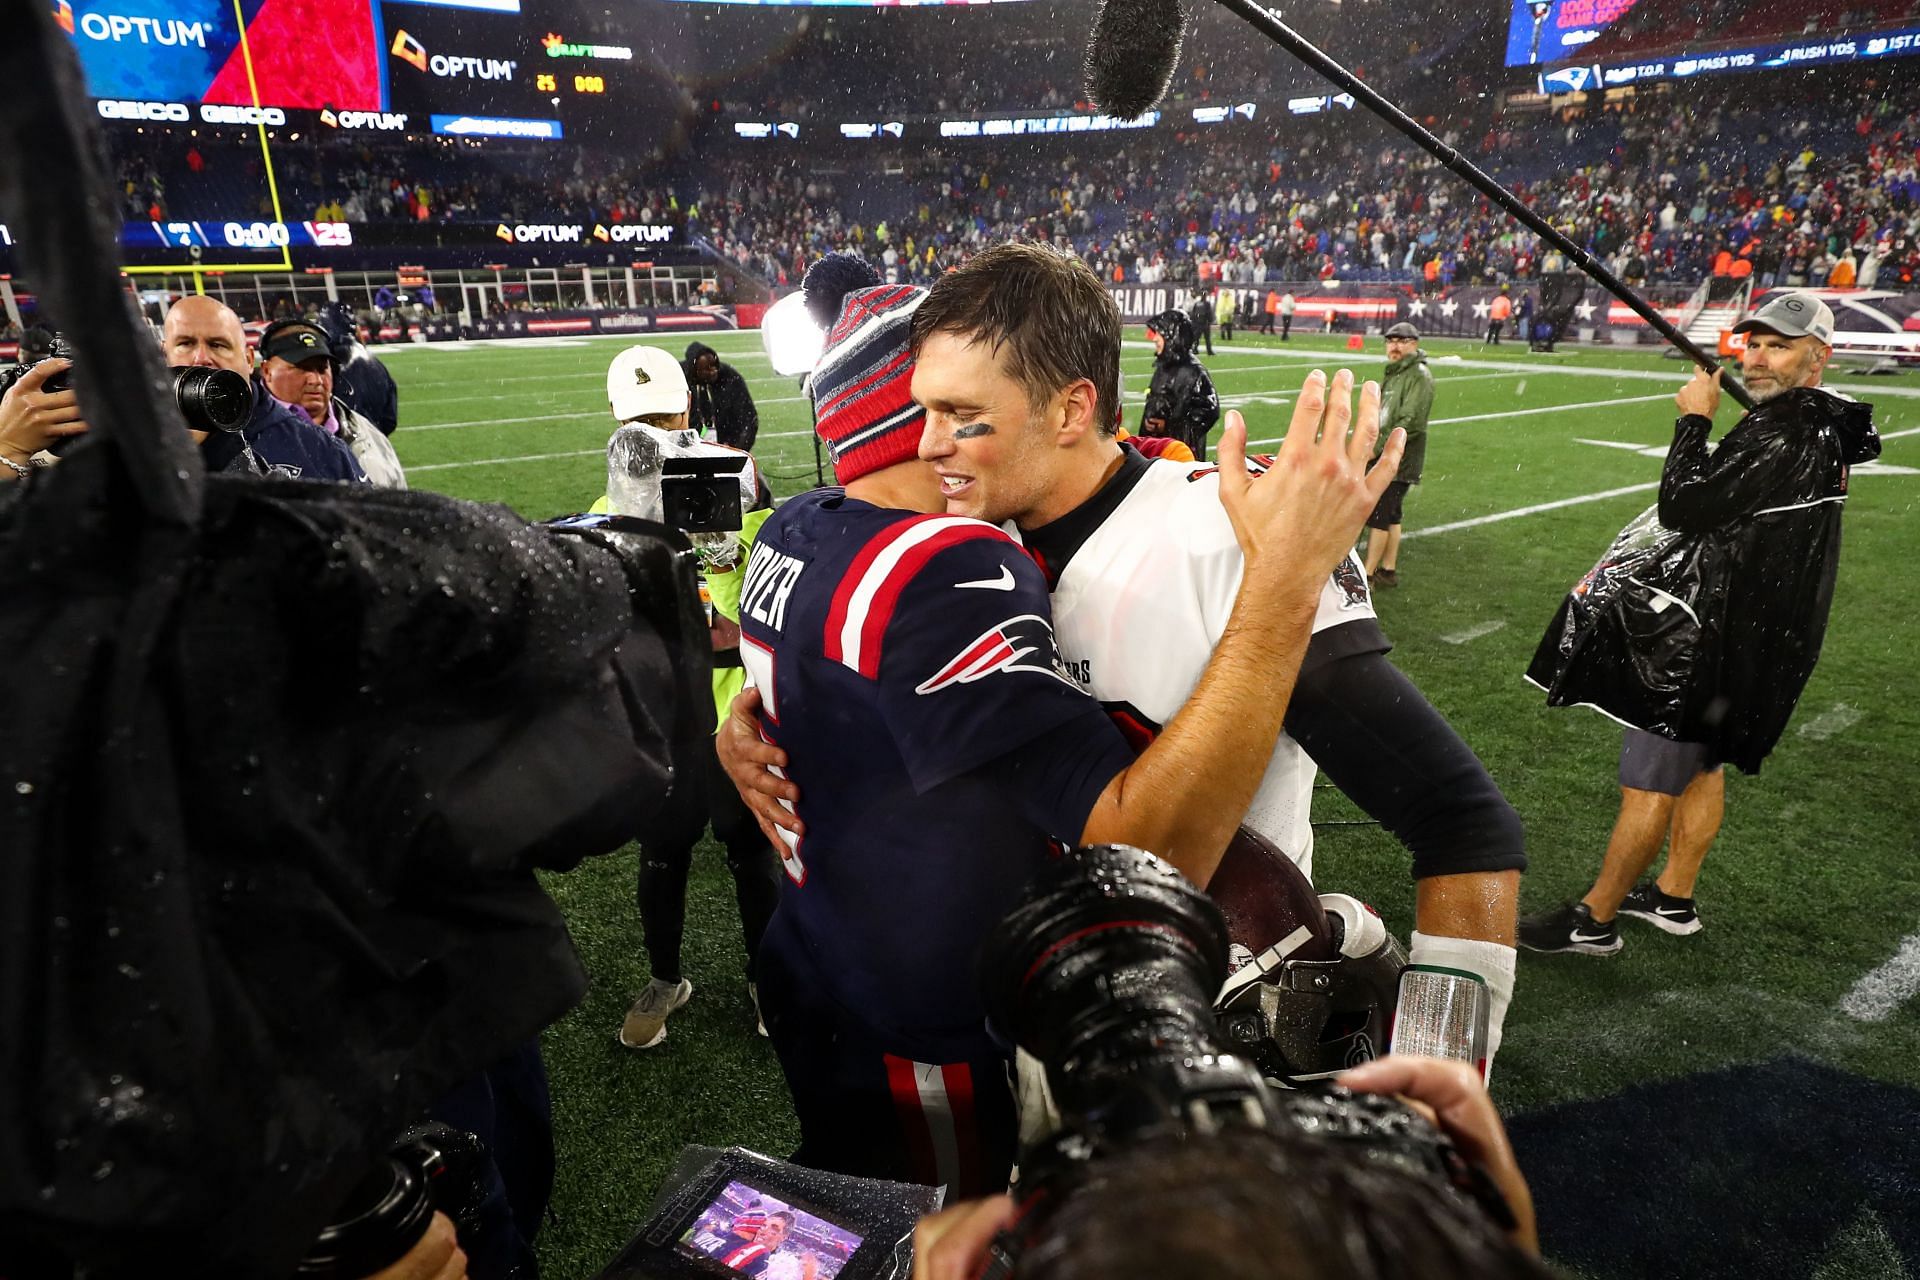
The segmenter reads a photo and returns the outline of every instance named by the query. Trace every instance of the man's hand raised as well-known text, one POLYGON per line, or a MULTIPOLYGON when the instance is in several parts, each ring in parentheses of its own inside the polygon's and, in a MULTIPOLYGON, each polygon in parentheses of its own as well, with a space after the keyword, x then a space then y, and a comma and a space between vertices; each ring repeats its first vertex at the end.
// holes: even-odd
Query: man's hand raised
POLYGON ((1289 429, 1270 469, 1261 477, 1248 472, 1245 461, 1247 430, 1242 414, 1231 411, 1218 449, 1220 498, 1245 557, 1247 579, 1268 588, 1320 583, 1349 553, 1366 519, 1396 475, 1405 445, 1405 433, 1396 429, 1369 469, 1379 429, 1380 388, 1369 380, 1360 393, 1358 414, 1354 411, 1352 373, 1341 369, 1331 381, 1318 369, 1308 375, 1295 406, 1289 429))

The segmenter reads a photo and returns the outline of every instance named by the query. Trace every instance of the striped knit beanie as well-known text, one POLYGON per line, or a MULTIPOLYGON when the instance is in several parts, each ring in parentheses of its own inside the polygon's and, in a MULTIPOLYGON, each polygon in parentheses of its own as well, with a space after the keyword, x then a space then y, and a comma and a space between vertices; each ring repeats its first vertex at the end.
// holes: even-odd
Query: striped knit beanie
POLYGON ((870 473, 915 458, 925 422, 924 412, 910 398, 912 315, 927 295, 924 289, 901 285, 862 288, 846 294, 810 380, 816 431, 832 452, 837 480, 842 486, 870 473))

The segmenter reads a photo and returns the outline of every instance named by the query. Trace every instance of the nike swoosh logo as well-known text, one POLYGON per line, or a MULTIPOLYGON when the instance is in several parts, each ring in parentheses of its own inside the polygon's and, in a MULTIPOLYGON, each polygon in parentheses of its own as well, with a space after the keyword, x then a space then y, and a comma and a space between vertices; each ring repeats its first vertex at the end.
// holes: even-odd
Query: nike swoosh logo
POLYGON ((1602 942, 1611 940, 1612 934, 1587 934, 1576 931, 1570 935, 1570 940, 1574 942, 1602 942))
POLYGON ((1686 916, 1689 912, 1684 909, 1655 908, 1656 914, 1666 917, 1672 917, 1676 918, 1686 916))
POLYGON ((1015 586, 1015 580, 1010 568, 1002 564, 1000 577, 996 579, 989 579, 957 583, 956 588, 972 588, 1005 591, 1012 591, 1015 586))

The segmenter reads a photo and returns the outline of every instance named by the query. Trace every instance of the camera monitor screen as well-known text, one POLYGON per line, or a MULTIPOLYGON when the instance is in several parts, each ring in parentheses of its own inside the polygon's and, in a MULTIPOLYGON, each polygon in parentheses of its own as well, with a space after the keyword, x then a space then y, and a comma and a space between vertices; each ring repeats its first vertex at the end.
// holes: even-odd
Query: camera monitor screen
POLYGON ((863 1240, 858 1234, 740 1180, 729 1181, 678 1240, 678 1250, 691 1257, 719 1263, 727 1272, 767 1280, 827 1280, 838 1275, 863 1240))

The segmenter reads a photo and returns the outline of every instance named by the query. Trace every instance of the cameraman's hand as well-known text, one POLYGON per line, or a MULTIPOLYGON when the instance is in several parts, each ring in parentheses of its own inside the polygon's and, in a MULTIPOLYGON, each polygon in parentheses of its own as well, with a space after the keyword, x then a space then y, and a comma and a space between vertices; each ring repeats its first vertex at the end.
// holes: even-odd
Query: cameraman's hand
POLYGON ((1504 1126, 1477 1071, 1466 1062, 1406 1055, 1394 1055, 1369 1062, 1339 1076, 1337 1083, 1359 1092, 1394 1094, 1430 1112, 1434 1122, 1467 1159, 1483 1168, 1508 1203, 1516 1223, 1511 1235, 1516 1244, 1537 1255, 1539 1250, 1535 1211, 1531 1194, 1517 1163, 1504 1126))
POLYGON ((59 358, 48 358, 32 366, 0 398, 0 454, 22 465, 50 443, 64 437, 85 433, 89 428, 81 416, 76 396, 72 390, 49 392, 42 390, 48 378, 72 368, 72 361, 59 358))
POLYGON ((1256 477, 1245 468, 1246 425, 1240 412, 1230 412, 1218 452, 1220 497, 1244 555, 1247 578, 1270 587, 1318 584, 1349 554, 1366 519, 1396 475, 1405 445, 1405 433, 1396 429, 1369 468, 1379 430, 1380 388, 1370 380, 1361 392, 1357 419, 1353 407, 1353 376, 1349 370, 1338 371, 1329 386, 1325 373, 1317 370, 1307 375, 1286 436, 1268 472, 1256 477))
POLYGON ((913 1280, 971 1280, 984 1268, 988 1246, 999 1232, 1014 1222, 1015 1204, 1007 1194, 976 1200, 966 1201, 921 1219, 915 1228, 913 1280))
POLYGON ((398 1261, 367 1278, 367 1280, 464 1280, 467 1274, 467 1257, 458 1245, 455 1229, 450 1219, 443 1213, 435 1212, 427 1231, 418 1243, 398 1261))
POLYGON ((789 806, 798 802, 800 791, 794 783, 770 771, 787 766, 787 753, 761 738, 756 714, 761 708, 759 690, 749 686, 733 700, 727 717, 716 734, 716 751, 721 765, 774 849, 785 859, 790 846, 780 833, 782 829, 796 836, 804 835, 805 826, 789 806))

